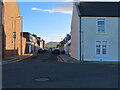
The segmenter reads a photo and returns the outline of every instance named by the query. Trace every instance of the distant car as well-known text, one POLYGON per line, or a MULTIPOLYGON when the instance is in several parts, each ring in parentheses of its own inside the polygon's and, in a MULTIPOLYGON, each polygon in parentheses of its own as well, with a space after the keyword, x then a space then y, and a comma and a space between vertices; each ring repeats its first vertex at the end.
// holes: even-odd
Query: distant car
POLYGON ((60 50, 59 49, 55 49, 51 52, 54 54, 60 54, 60 50))
POLYGON ((48 50, 49 49, 44 49, 44 52, 47 52, 48 50))
POLYGON ((42 49, 41 47, 38 51, 38 53, 43 53, 44 51, 43 47, 42 49))
POLYGON ((57 48, 53 48, 51 50, 53 51, 57 48))

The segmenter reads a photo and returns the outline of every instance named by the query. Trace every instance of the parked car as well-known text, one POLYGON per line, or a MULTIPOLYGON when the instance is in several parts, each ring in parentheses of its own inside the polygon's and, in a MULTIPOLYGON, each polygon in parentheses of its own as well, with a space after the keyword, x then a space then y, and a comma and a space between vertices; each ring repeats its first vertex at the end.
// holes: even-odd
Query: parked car
POLYGON ((44 48, 44 52, 47 52, 49 50, 45 49, 44 48))
POLYGON ((43 47, 42 49, 41 47, 38 51, 38 53, 43 53, 44 51, 43 47))
POLYGON ((60 54, 60 50, 59 49, 55 49, 51 52, 54 54, 60 54))

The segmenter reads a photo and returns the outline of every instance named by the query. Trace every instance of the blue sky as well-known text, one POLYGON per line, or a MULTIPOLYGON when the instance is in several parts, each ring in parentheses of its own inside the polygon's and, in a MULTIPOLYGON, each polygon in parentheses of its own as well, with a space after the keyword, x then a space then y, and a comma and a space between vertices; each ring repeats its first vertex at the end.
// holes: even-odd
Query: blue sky
POLYGON ((62 35, 62 38, 68 33, 70 32, 71 25, 71 21, 72 13, 71 15, 72 8, 71 10, 72 5, 71 7, 72 4, 56 2, 19 2, 18 5, 19 5, 20 15, 23 16, 24 20, 24 31, 27 32, 33 33, 43 38, 46 42, 53 41, 60 41, 61 39, 60 35, 61 37, 62 35))

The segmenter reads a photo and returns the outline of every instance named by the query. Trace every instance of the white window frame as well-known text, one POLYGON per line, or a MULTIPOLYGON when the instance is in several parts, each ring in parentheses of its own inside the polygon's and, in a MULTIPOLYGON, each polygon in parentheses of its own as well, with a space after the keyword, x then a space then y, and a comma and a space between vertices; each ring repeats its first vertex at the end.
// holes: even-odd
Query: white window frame
POLYGON ((100 56, 101 54, 101 41, 96 41, 95 44, 95 52, 96 56, 100 56), (96 45, 97 47, 97 42, 100 42, 100 54, 97 54, 97 49, 96 45))
POLYGON ((102 52, 102 56, 107 56, 106 55, 109 53, 107 52, 108 50, 107 46, 108 48, 108 42, 106 41, 101 41, 102 43, 101 48, 102 46, 101 50, 102 48, 101 52, 102 50, 101 54, 102 52), (103 42, 106 42, 106 54, 105 55, 103 54, 103 42))
POLYGON ((106 40, 96 40, 95 42, 95 56, 103 56, 103 57, 106 56, 104 57, 108 56, 108 41, 106 40), (96 42, 100 42, 101 43, 100 48, 100 54, 98 55, 96 51, 97 47, 96 46, 97 43, 96 42), (104 56, 103 52, 103 46, 102 48, 103 43, 101 42, 104 42, 105 41, 107 45, 106 46, 106 54, 104 56))
POLYGON ((96 34, 107 34, 107 27, 106 29, 107 24, 106 17, 97 17, 96 20, 96 34), (103 20, 104 18, 105 24, 105 32, 98 32, 98 21, 99 19, 103 20))

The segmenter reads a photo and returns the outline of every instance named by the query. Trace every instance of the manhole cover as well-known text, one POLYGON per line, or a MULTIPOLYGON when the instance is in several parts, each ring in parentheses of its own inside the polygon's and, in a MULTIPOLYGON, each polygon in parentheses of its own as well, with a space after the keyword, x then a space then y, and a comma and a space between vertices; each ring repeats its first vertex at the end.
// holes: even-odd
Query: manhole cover
POLYGON ((36 80, 34 81, 42 82, 49 81, 51 79, 48 77, 38 77, 34 79, 36 80))

